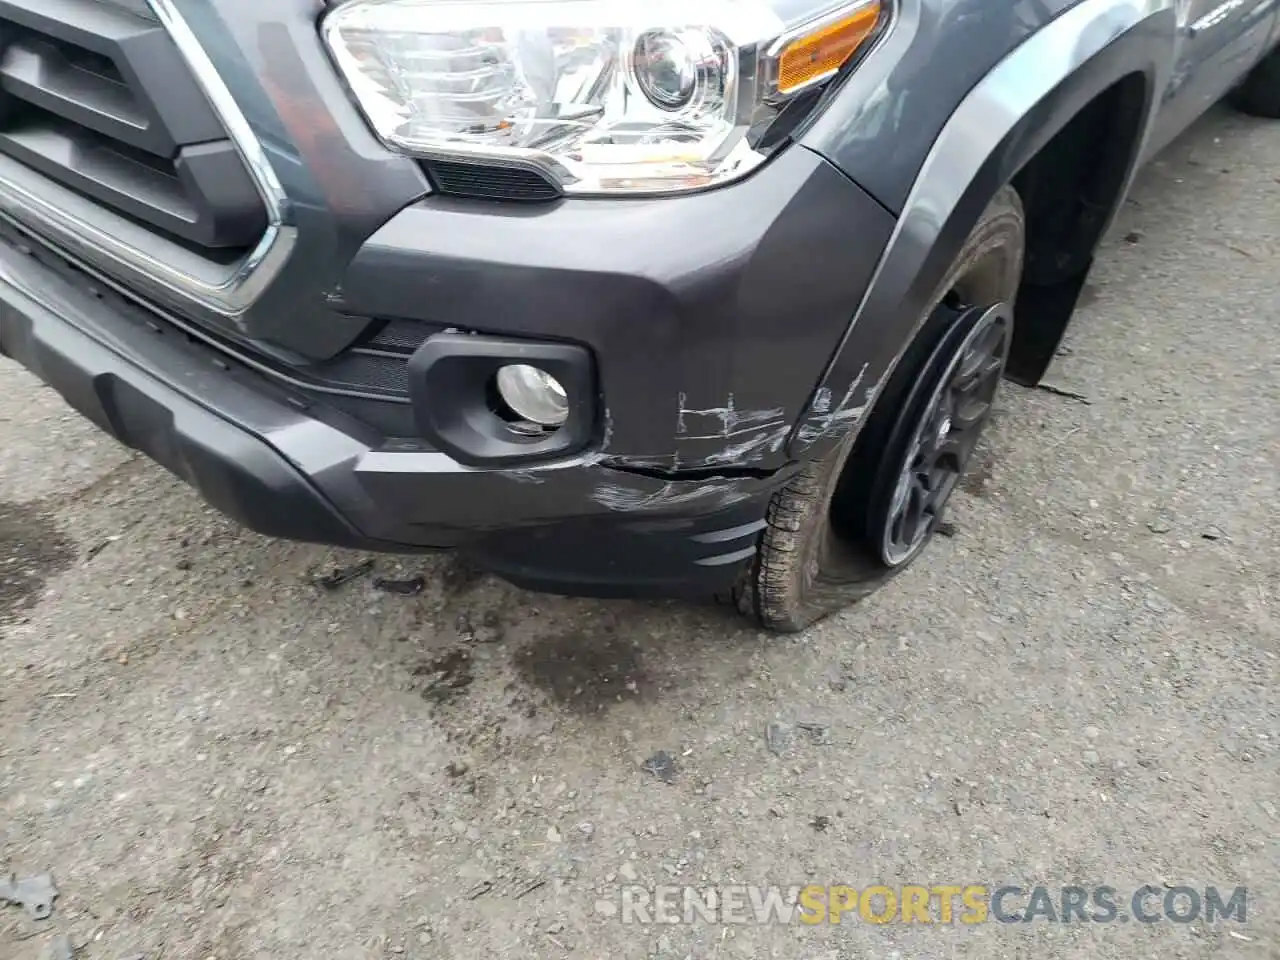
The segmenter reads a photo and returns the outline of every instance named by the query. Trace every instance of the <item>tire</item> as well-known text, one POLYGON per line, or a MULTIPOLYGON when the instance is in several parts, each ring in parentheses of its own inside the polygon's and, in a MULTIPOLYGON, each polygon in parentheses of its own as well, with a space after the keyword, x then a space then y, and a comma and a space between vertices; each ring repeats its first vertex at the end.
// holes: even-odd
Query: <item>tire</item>
POLYGON ((1250 72, 1242 83, 1231 92, 1229 99, 1233 106, 1247 114, 1263 118, 1280 119, 1280 47, 1266 55, 1250 72))
MULTIPOLYGON (((873 592, 911 563, 926 545, 943 514, 941 506, 928 523, 922 540, 905 553, 889 550, 890 510, 898 509, 902 483, 920 448, 925 413, 946 406, 937 400, 956 368, 970 336, 999 320, 1004 340, 990 396, 998 387, 1012 334, 1011 311, 983 309, 998 303, 1012 305, 1021 275, 1026 229, 1021 202, 1015 189, 1002 187, 985 210, 931 300, 932 305, 860 432, 850 435, 825 459, 810 462, 772 498, 756 555, 744 572, 734 596, 740 611, 764 627, 777 632, 797 632, 873 592)), ((952 481, 943 495, 942 507, 956 484, 952 481)), ((962 473, 972 446, 958 464, 962 473)))

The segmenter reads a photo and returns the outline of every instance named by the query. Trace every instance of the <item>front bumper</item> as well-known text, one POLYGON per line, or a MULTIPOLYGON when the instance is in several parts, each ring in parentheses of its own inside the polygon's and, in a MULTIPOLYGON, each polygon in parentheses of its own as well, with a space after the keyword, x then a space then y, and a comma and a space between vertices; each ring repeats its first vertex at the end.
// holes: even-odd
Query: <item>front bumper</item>
MULTIPOLYGON (((165 0, 180 16, 193 69, 236 117, 227 127, 253 168, 270 167, 275 212, 291 241, 242 312, 217 316, 178 291, 153 289, 103 254, 101 232, 141 229, 113 213, 95 233, 87 225, 104 212, 12 159, 0 175, 47 199, 84 243, 71 243, 44 219, 0 209, 0 349, 30 368, 103 429, 162 463, 225 512, 267 535, 378 549, 458 548, 519 583, 580 593, 672 593, 721 587, 753 551, 770 494, 794 471, 787 445, 864 292, 893 227, 893 216, 819 155, 794 144, 741 182, 715 190, 671 198, 567 200, 527 205, 460 201, 434 193, 423 168, 376 143, 335 74, 315 30, 315 0, 165 0), (575 353, 595 386, 572 446, 529 448, 521 467, 443 428, 441 414, 470 408, 415 361, 447 329, 466 339, 539 344, 575 353), (410 336, 402 351, 370 340, 392 329, 410 336), (381 350, 377 376, 359 365, 381 350)), ((190 259, 167 246, 152 266, 184 274, 190 259)), ((155 231, 143 231, 140 250, 160 241, 155 231)))
POLYGON ((0 243, 0 351, 26 366, 106 432, 152 458, 197 489, 213 506, 266 535, 369 549, 461 548, 486 567, 524 586, 583 594, 612 595, 703 593, 726 585, 753 550, 770 492, 786 476, 669 480, 608 468, 595 454, 524 470, 481 470, 464 467, 438 452, 369 443, 314 411, 299 410, 266 379, 232 368, 209 349, 95 283, 51 253, 33 245, 0 243))

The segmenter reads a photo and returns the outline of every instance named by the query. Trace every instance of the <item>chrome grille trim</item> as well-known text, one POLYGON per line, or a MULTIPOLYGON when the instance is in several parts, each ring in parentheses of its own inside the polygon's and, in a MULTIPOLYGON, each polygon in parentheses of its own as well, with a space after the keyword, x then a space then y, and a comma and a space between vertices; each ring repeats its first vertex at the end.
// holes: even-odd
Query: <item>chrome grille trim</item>
POLYGON ((251 306, 287 262, 297 240, 289 202, 263 147, 174 0, 145 0, 150 9, 170 35, 245 164, 264 203, 268 225, 261 238, 247 254, 228 266, 211 265, 198 276, 67 212, 38 193, 10 179, 0 177, 0 215, 26 227, 74 256, 97 264, 123 282, 151 293, 171 294, 180 301, 194 303, 233 321, 251 306))

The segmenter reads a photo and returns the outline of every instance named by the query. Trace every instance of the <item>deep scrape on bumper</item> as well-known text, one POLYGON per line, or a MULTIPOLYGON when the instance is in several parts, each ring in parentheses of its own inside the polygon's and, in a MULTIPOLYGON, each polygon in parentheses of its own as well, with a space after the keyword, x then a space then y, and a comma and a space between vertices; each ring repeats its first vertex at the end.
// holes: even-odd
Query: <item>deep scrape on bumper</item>
POLYGON ((0 243, 0 350, 29 368, 111 436, 148 455, 197 489, 210 503, 252 528, 272 536, 383 550, 461 547, 493 570, 526 585, 585 594, 703 592, 723 586, 753 549, 769 493, 781 476, 672 480, 609 468, 594 455, 539 467, 505 471, 468 469, 438 452, 393 445, 379 448, 295 407, 275 385, 233 368, 175 329, 148 322, 149 314, 87 281, 80 282, 31 253, 0 243))

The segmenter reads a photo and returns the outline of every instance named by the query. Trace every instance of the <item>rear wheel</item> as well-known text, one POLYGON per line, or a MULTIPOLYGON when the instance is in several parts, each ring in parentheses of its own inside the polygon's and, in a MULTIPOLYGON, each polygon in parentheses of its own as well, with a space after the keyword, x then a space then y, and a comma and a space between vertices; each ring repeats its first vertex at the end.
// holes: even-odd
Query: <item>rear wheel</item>
POLYGON ((811 462, 772 498, 759 551, 738 588, 738 608, 767 628, 794 633, 873 591, 917 558, 930 540, 988 420, 1012 342, 1012 304, 1021 274, 1026 222, 1017 193, 1007 186, 997 194, 976 225, 933 298, 933 305, 858 436, 846 440, 826 460, 811 462))
POLYGON ((1256 116, 1275 119, 1280 117, 1280 47, 1265 56, 1252 70, 1245 79, 1230 95, 1230 102, 1243 112, 1256 116))

